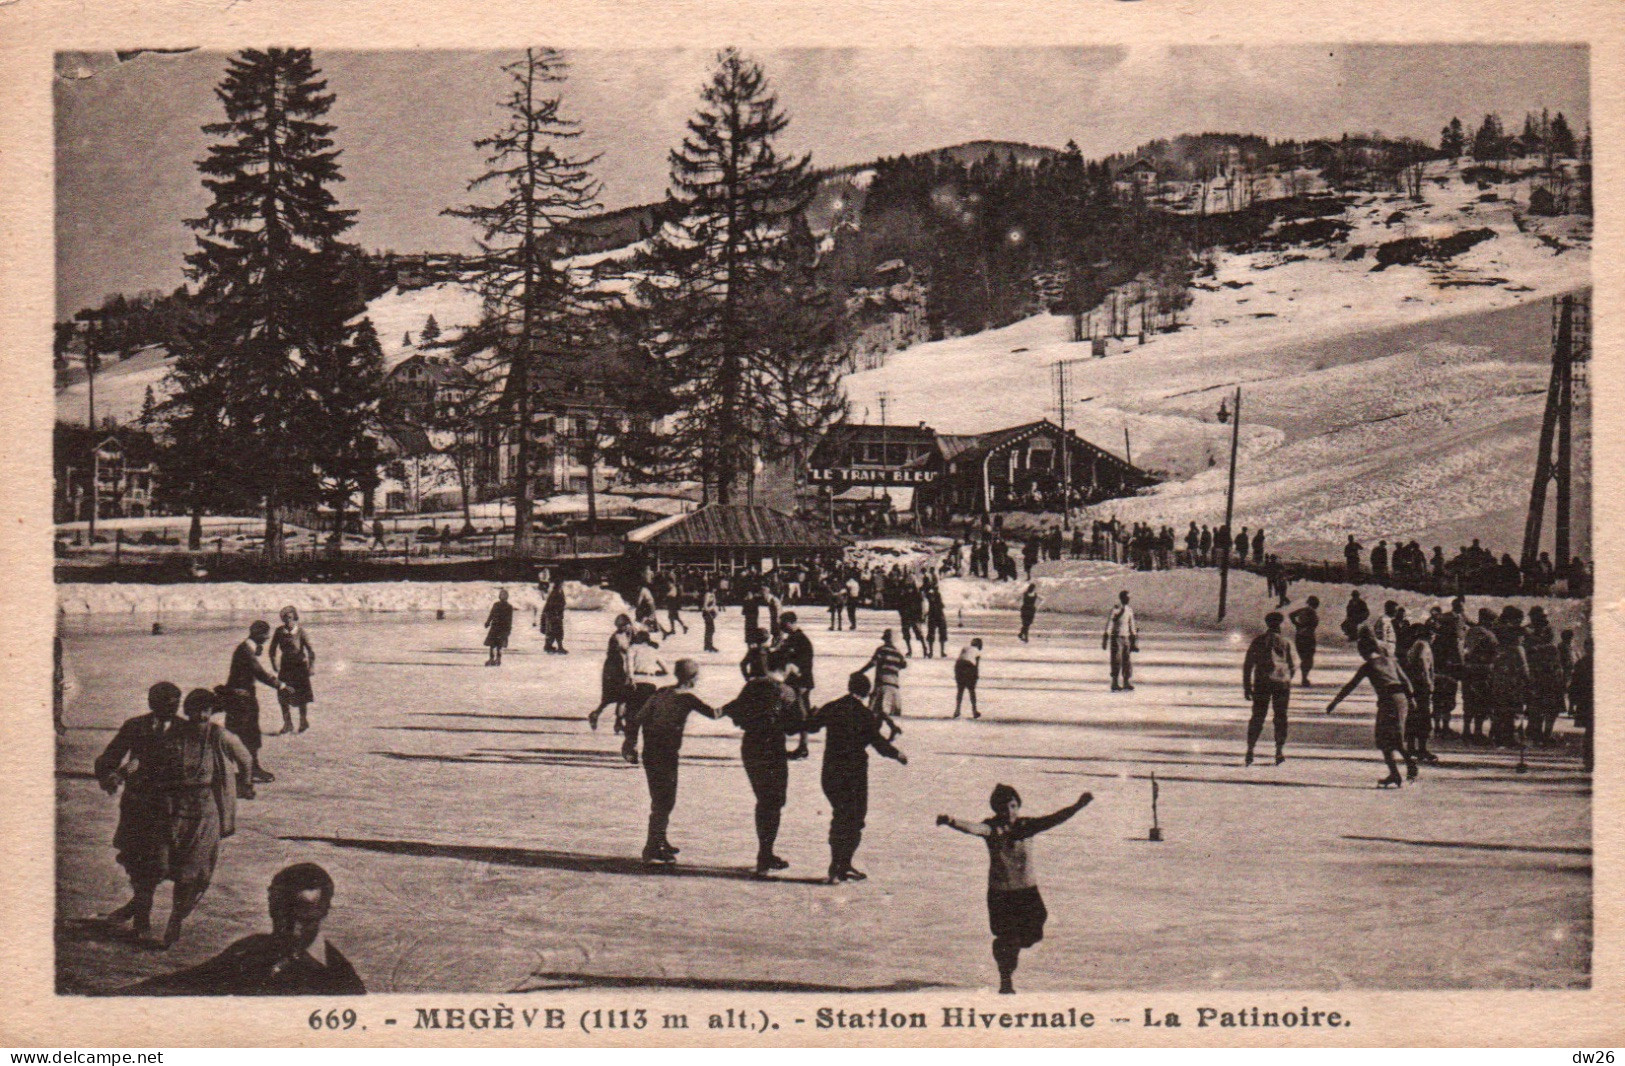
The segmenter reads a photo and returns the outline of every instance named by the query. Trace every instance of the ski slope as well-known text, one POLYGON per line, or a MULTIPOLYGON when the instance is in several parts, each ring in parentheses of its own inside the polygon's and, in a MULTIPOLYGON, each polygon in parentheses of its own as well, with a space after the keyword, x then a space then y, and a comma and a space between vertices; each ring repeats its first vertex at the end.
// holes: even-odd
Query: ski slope
MULTIPOLYGON (((1069 320, 1045 314, 981 334, 921 345, 891 356, 886 366, 845 379, 854 417, 875 419, 884 393, 889 421, 928 424, 946 433, 983 432, 1057 414, 1051 365, 1081 358, 1071 369, 1068 423, 1093 442, 1122 455, 1126 428, 1133 461, 1170 479, 1150 494, 1101 508, 1124 519, 1176 524, 1222 522, 1230 427, 1217 419, 1221 398, 1244 387, 1236 524, 1267 528, 1275 546, 1321 553, 1337 549, 1350 531, 1367 543, 1401 537, 1453 548, 1476 536, 1500 552, 1518 550, 1549 368, 1551 296, 1584 289, 1590 284, 1589 233, 1575 218, 1518 221, 1507 195, 1527 204, 1528 184, 1496 186, 1499 201, 1479 202, 1480 190, 1443 172, 1447 185, 1428 182, 1424 206, 1393 196, 1365 196, 1347 211, 1348 238, 1328 247, 1220 255, 1176 333, 1110 342, 1108 358, 1090 359, 1088 346, 1071 342, 1069 320), (1372 255, 1349 261, 1348 249, 1411 236, 1439 237, 1483 227, 1495 235, 1445 264, 1374 267, 1372 255)), ((1577 425, 1579 528, 1589 509, 1589 419, 1577 425)))

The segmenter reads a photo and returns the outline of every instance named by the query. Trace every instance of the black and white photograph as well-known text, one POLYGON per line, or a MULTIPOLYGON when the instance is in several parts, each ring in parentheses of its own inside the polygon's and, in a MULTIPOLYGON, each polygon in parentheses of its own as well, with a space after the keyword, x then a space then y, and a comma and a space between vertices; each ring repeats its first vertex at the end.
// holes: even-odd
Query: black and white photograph
POLYGON ((1593 219, 1593 50, 1584 42, 987 44, 790 46, 750 33, 705 44, 576 46, 540 35, 531 47, 329 48, 283 43, 52 50, 54 293, 49 494, 55 603, 51 705, 55 760, 49 855, 8 856, 49 868, 51 991, 64 998, 311 997, 390 1040, 455 1027, 444 1002, 582 1009, 633 996, 693 1006, 675 1034, 672 1007, 631 1040, 840 1039, 879 1025, 959 1037, 1009 1011, 1040 1041, 1149 1038, 1159 1028, 1413 1044, 1420 1032, 1339 1034, 1341 993, 1588 992, 1594 988, 1593 219), (389 1022, 364 1004, 401 995, 389 1022))

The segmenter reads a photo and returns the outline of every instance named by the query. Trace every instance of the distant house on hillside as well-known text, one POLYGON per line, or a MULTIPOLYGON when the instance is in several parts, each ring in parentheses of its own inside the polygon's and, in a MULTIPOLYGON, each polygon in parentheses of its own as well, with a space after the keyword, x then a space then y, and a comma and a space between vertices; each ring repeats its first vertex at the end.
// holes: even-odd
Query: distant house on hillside
POLYGON ((1120 169, 1115 176, 1114 184, 1120 192, 1131 193, 1136 191, 1147 196, 1154 194, 1159 184, 1159 170, 1150 160, 1142 158, 1120 169))

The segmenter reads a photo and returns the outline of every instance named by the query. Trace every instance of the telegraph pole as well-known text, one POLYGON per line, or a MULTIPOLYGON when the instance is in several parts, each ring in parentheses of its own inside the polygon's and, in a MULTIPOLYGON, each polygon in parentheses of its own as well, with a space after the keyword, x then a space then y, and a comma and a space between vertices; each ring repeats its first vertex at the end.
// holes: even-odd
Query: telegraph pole
POLYGON ((1070 529, 1070 504, 1071 484, 1069 439, 1067 433, 1067 388, 1069 367, 1067 361, 1062 360, 1054 365, 1057 402, 1061 439, 1063 482, 1062 492, 1063 512, 1063 529, 1070 529))
POLYGON ((1223 529, 1225 534, 1220 556, 1220 584, 1217 620, 1222 622, 1226 616, 1229 561, 1232 539, 1231 535, 1239 443, 1239 427, 1241 419, 1241 389, 1238 385, 1235 393, 1229 473, 1223 529))
POLYGON ((96 436, 95 399, 94 387, 98 356, 91 341, 87 339, 85 358, 88 388, 88 438, 91 450, 90 506, 88 520, 87 545, 94 545, 96 519, 99 508, 99 449, 96 436))
POLYGON ((1556 482, 1554 564, 1562 567, 1570 560, 1571 529, 1572 429, 1575 365, 1589 361, 1588 303, 1568 294, 1554 301, 1553 330, 1553 361, 1524 538, 1521 565, 1526 574, 1538 562, 1548 483, 1556 482))
POLYGON ((1070 512, 1072 484, 1070 454, 1070 437, 1068 433, 1068 409, 1071 401, 1068 396, 1070 369, 1073 365, 1089 361, 1083 358, 1059 360, 1052 365, 1059 425, 1062 433, 1062 462, 1064 489, 1063 528, 1070 528, 1070 512))

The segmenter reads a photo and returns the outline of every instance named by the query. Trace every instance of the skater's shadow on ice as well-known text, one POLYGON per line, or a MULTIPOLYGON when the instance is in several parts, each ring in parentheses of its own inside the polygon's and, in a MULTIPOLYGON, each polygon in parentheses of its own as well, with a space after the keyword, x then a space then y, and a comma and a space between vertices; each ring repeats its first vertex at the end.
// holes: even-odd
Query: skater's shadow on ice
MULTIPOLYGON (((1369 792, 1370 788, 1366 786, 1300 781, 1238 778, 1223 778, 1161 774, 1156 779, 1163 782, 1172 782, 1261 787, 1350 790, 1369 792)), ((1121 774, 1075 770, 1045 769, 1042 773, 1067 776, 1119 780, 1125 777, 1137 780, 1149 780, 1151 775, 1142 773, 1121 774)))
POLYGON ((1418 847, 1503 852, 1513 852, 1558 855, 1590 856, 1594 853, 1591 847, 1581 846, 1533 845, 1408 839, 1382 836, 1353 835, 1344 834, 1343 839, 1352 841, 1408 845, 1418 847))
POLYGON ((903 979, 884 984, 850 986, 786 980, 684 977, 614 976, 564 972, 538 972, 529 976, 513 993, 591 988, 628 989, 680 989, 684 990, 800 993, 866 993, 911 992, 950 987, 944 983, 903 979))
POLYGON ((823 879, 782 877, 758 879, 748 869, 680 864, 670 866, 650 865, 633 856, 603 856, 561 851, 496 846, 314 836, 284 836, 281 840, 305 843, 322 843, 341 848, 369 851, 382 854, 432 858, 448 858, 505 866, 559 870, 570 872, 650 877, 692 877, 788 884, 824 884, 823 879))
POLYGON ((93 917, 60 919, 55 926, 55 938, 57 943, 112 943, 130 946, 142 946, 143 942, 128 928, 102 918, 93 917))
MULTIPOLYGON (((400 761, 459 763, 475 765, 588 767, 606 769, 636 770, 636 766, 626 762, 619 752, 571 748, 534 748, 532 749, 475 751, 460 755, 374 751, 373 755, 400 761)), ((686 753, 682 757, 685 763, 698 762, 737 763, 739 759, 727 756, 686 753)))
POLYGON ((360 660, 353 660, 353 665, 377 665, 415 667, 441 667, 474 668, 485 664, 472 662, 428 662, 406 661, 360 660))
POLYGON ((450 718, 463 718, 522 721, 585 722, 586 714, 562 715, 530 714, 504 714, 469 712, 413 712, 413 717, 450 718))

